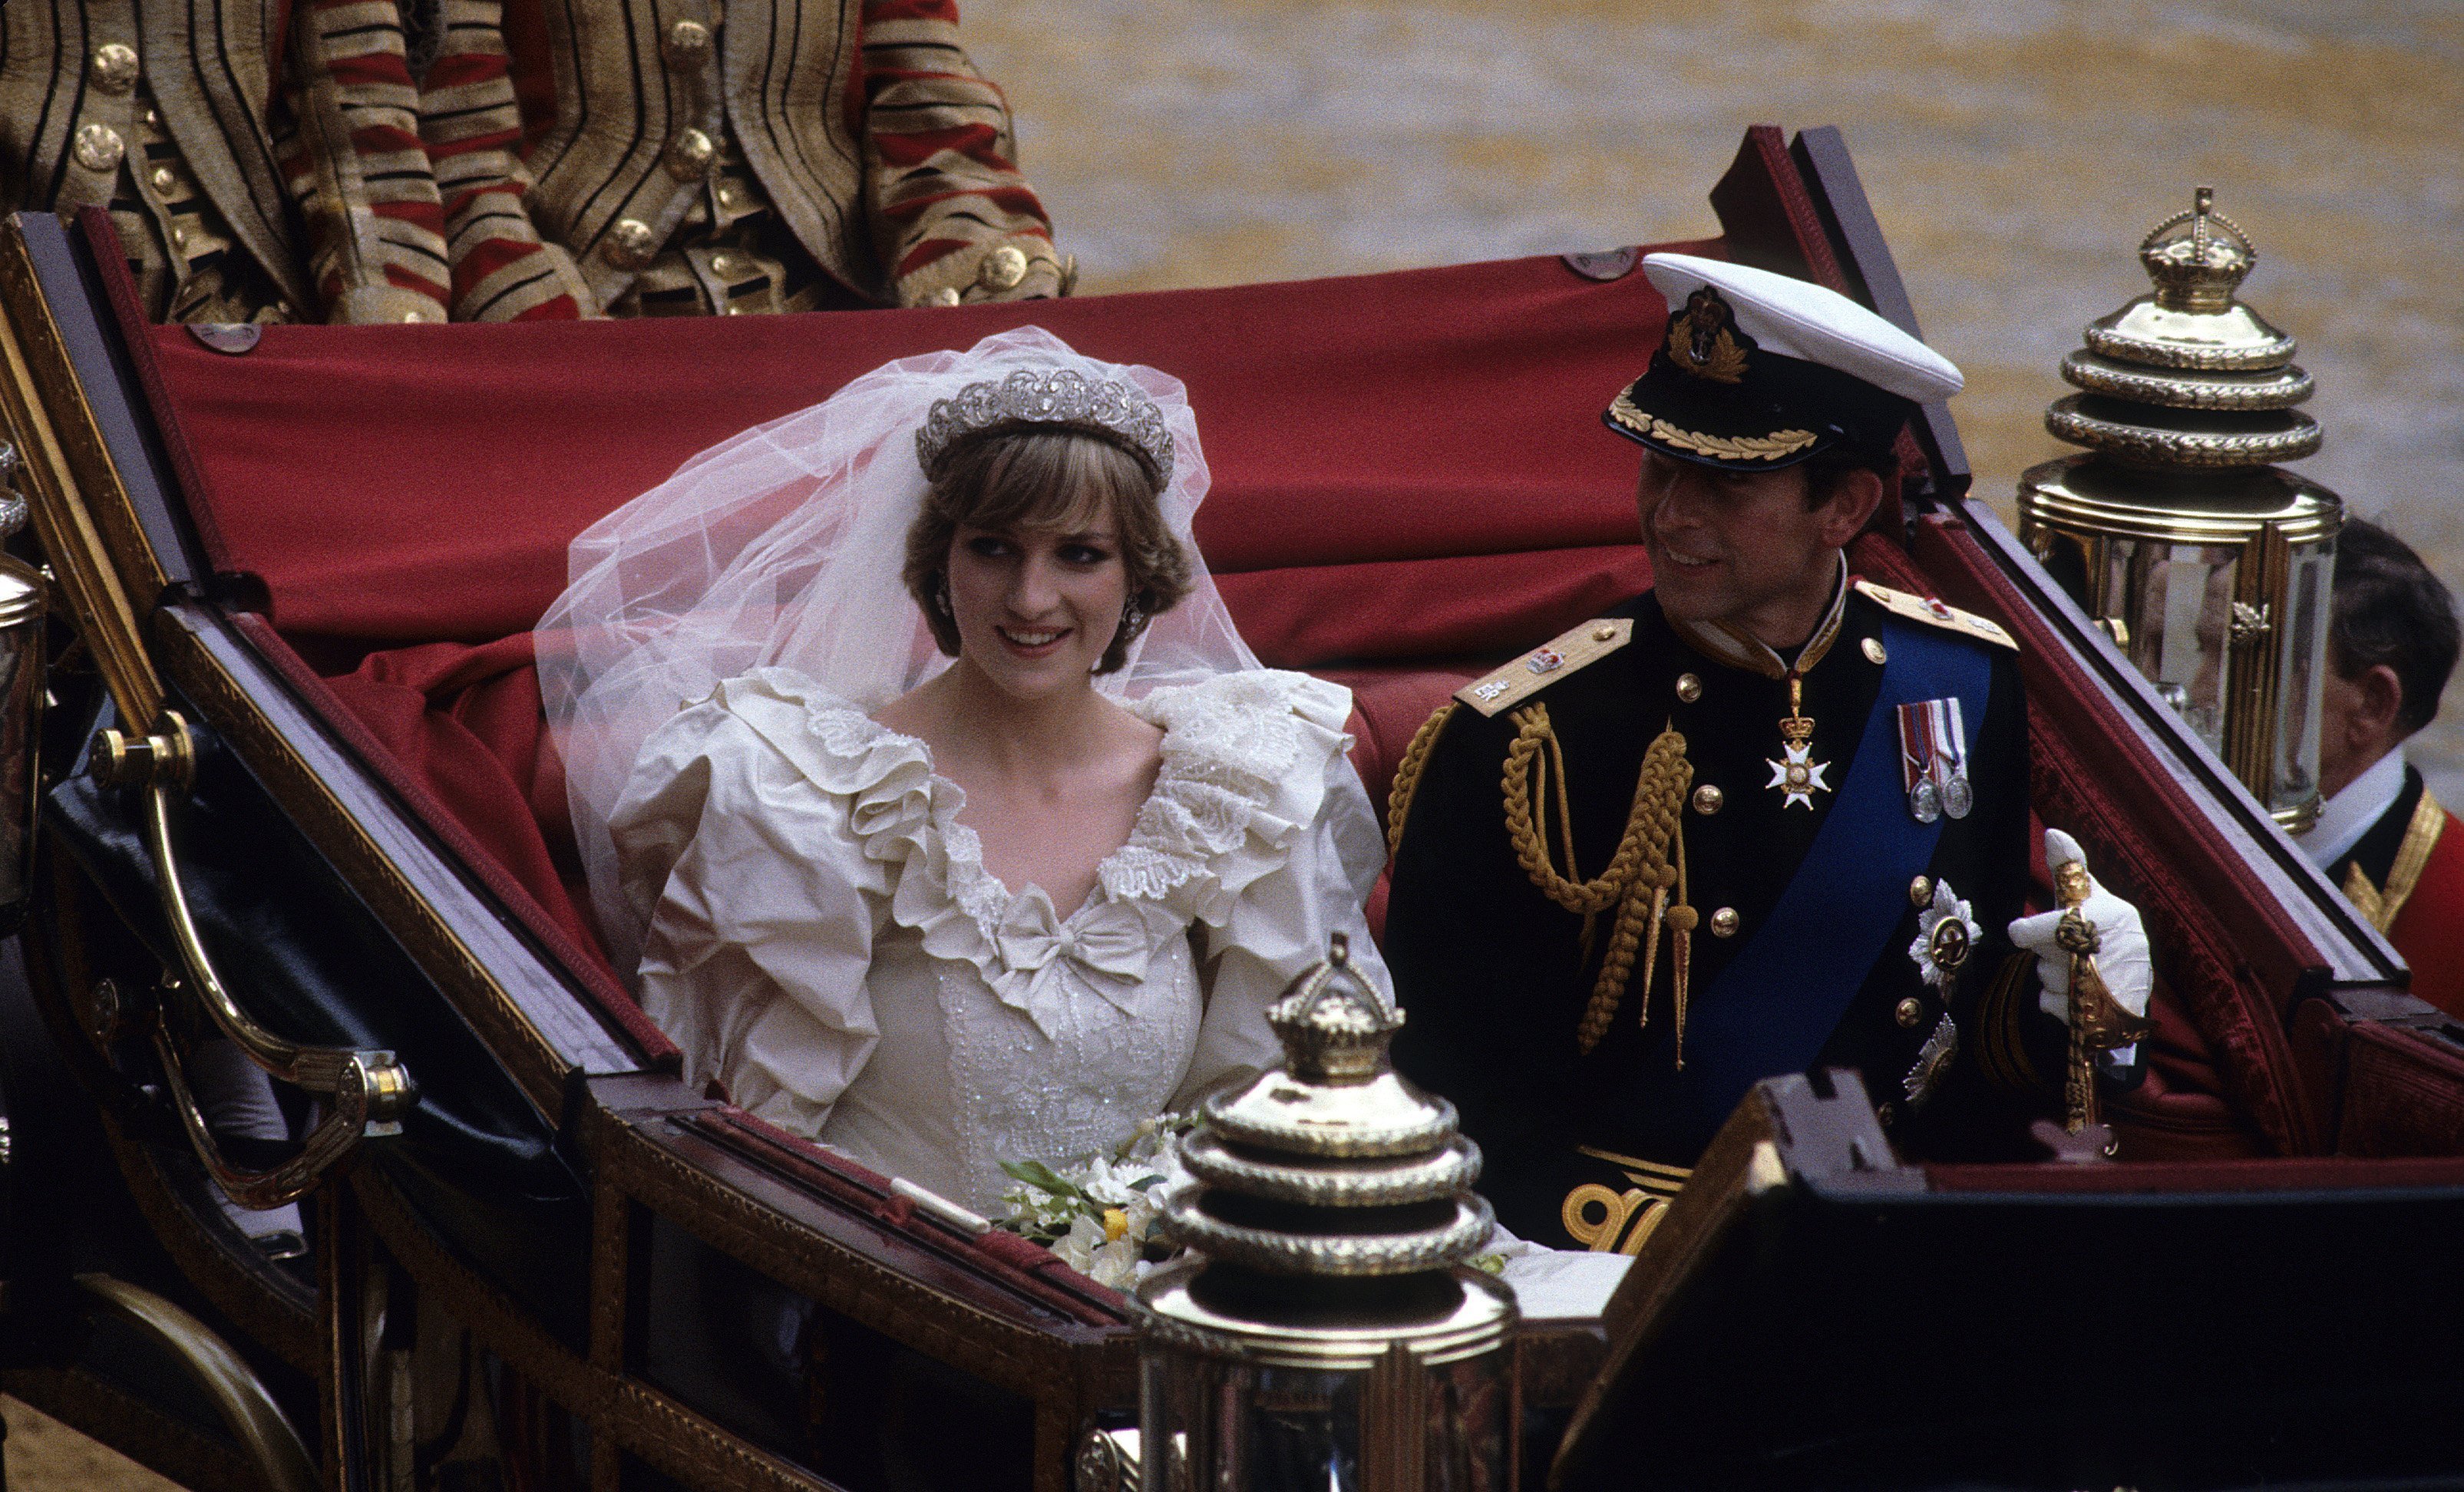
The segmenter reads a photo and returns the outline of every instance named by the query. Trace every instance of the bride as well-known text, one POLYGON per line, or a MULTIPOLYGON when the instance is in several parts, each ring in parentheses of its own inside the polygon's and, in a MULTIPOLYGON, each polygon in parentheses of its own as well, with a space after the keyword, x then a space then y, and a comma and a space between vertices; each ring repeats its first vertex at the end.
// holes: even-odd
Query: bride
POLYGON ((1383 847, 1347 748, 1348 691, 1299 673, 1265 669, 1242 641, 1199 556, 1190 522, 1209 481, 1183 386, 1154 369, 1097 363, 1032 326, 874 370, 828 400, 716 446, 576 539, 568 588, 539 625, 541 671, 599 922, 649 1015, 682 1046, 688 1082, 715 1080, 751 1112, 982 1212, 1007 1189, 1002 1161, 1072 1159, 1116 1147, 1144 1120, 1277 1060, 1264 1008, 1343 931, 1369 976, 1385 985, 1360 911, 1383 847))

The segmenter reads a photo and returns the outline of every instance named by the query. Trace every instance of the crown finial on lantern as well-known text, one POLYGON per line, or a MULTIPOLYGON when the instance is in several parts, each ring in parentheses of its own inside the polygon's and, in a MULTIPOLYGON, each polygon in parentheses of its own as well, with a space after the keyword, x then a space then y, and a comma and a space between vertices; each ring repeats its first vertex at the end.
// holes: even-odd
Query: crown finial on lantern
POLYGON ((1400 1012, 1391 1010, 1351 962, 1346 933, 1331 933, 1328 956, 1296 978, 1267 1012, 1267 1020, 1284 1043, 1289 1070, 1315 1082, 1365 1082, 1389 1069, 1388 1044, 1403 1021, 1400 1012))
POLYGON ((2194 189, 2194 208, 2168 217, 2149 231, 2140 246, 2141 259, 2155 286, 2157 305, 2171 311, 2216 312, 2233 304, 2235 292, 2255 264, 2256 253, 2248 236, 2232 220, 2212 210, 2213 187, 2202 185, 2194 189))

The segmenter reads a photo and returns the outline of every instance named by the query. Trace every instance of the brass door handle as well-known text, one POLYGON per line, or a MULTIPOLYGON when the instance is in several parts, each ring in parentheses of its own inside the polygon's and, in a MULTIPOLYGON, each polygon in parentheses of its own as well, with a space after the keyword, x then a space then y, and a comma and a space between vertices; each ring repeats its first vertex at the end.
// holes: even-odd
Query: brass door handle
POLYGON ((165 710, 151 734, 134 738, 113 729, 98 733, 90 756, 90 772, 101 784, 142 792, 143 829, 164 911, 185 976, 165 985, 189 991, 217 1029, 267 1073, 325 1101, 328 1112, 306 1138, 299 1152, 271 1171, 256 1172, 233 1165, 222 1154, 185 1079, 182 1062, 160 1010, 151 1015, 149 1032, 185 1130, 215 1182, 242 1206, 266 1210, 297 1199, 314 1189, 322 1174, 364 1139, 400 1133, 400 1117, 417 1099, 408 1070, 389 1051, 319 1046, 294 1042, 262 1028, 241 1009, 218 976, 189 910, 172 842, 169 818, 171 797, 193 784, 195 749, 187 725, 176 712, 165 710))

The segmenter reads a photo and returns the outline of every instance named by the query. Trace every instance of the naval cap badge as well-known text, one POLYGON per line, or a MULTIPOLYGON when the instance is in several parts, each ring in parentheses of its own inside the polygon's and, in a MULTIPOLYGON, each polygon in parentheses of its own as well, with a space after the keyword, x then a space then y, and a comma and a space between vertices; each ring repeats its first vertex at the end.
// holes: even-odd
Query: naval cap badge
POLYGON ((1706 285, 1692 291, 1683 312, 1671 319, 1666 336, 1666 350, 1674 365, 1683 372, 1717 383, 1733 384, 1741 383, 1748 369, 1747 344, 1735 324, 1733 310, 1718 291, 1706 285))

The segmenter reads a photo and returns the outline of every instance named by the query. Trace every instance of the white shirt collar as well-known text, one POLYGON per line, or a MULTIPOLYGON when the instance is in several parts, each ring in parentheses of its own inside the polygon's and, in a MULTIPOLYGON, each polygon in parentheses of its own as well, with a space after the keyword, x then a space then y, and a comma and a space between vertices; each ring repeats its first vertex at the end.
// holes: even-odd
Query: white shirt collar
POLYGON ((2405 786, 2406 757, 2400 745, 2386 754, 2324 803, 2314 826, 2297 838, 2296 843, 2320 869, 2328 869, 2344 857, 2399 799, 2405 786))

